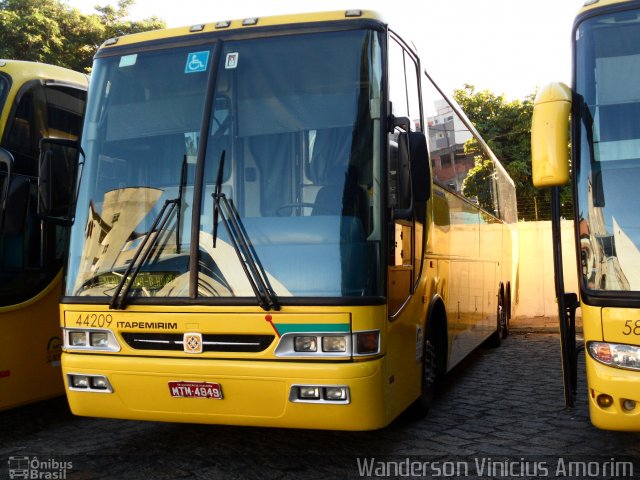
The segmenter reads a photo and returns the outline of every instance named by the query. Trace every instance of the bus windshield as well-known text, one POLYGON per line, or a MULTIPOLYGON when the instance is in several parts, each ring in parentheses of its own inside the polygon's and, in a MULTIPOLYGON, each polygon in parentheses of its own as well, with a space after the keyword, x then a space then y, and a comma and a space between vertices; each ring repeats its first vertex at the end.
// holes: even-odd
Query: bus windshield
POLYGON ((637 268, 640 258, 640 195, 636 195, 640 181, 640 124, 636 121, 640 114, 640 84, 636 81, 640 76, 640 10, 604 15, 588 19, 578 26, 576 50, 576 88, 578 109, 573 112, 580 117, 577 146, 580 164, 577 170, 577 191, 583 287, 596 291, 629 291, 640 292, 640 272, 637 268))
POLYGON ((164 45, 97 58, 94 65, 82 144, 86 154, 72 239, 66 295, 97 297, 102 303, 114 294, 131 264, 136 264, 129 297, 255 297, 232 231, 225 229, 220 216, 214 214, 217 191, 229 203, 269 287, 279 297, 361 297, 382 295, 380 265, 381 233, 381 52, 379 34, 368 29, 228 41, 195 46, 164 45))

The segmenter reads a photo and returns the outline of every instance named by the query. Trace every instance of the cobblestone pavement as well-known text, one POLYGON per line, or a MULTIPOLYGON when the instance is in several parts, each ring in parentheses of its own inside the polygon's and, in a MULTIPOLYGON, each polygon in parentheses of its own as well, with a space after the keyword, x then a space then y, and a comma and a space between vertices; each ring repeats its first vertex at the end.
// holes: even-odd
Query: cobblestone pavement
POLYGON ((64 397, 0 413, 0 478, 9 478, 12 466, 14 475, 27 464, 35 467, 28 478, 108 479, 299 479, 356 478, 360 476, 433 478, 458 475, 470 478, 627 478, 640 476, 640 434, 600 431, 589 424, 584 383, 580 391, 578 406, 574 409, 564 409, 561 381, 558 337, 553 334, 518 331, 507 339, 499 349, 479 349, 448 376, 429 415, 421 419, 400 418, 387 428, 373 432, 335 432, 160 423, 74 417, 69 412, 64 397))

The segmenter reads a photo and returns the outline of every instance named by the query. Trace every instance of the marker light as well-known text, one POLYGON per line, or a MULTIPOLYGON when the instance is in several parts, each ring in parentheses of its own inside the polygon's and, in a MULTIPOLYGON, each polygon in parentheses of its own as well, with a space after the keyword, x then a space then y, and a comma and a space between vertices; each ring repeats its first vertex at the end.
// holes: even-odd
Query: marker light
POLYGON ((296 336, 294 339, 294 350, 297 352, 317 352, 317 336, 296 336))
POLYGON ((342 336, 322 336, 322 348, 323 352, 346 352, 347 348, 347 341, 346 337, 342 336))
POLYGON ((254 18, 247 18, 242 21, 242 25, 245 26, 250 26, 257 25, 258 21, 258 18, 256 17, 252 17, 254 18))
POLYGON ((356 334, 356 353, 360 355, 374 354, 379 352, 379 346, 380 340, 378 331, 373 331, 369 332, 361 332, 356 334))
POLYGON ((613 399, 610 395, 604 394, 599 394, 596 400, 598 404, 601 408, 606 408, 610 407, 613 403, 613 399))
POLYGON ((617 368, 640 371, 640 347, 630 345, 600 342, 590 342, 588 345, 588 350, 592 358, 606 365, 617 368))

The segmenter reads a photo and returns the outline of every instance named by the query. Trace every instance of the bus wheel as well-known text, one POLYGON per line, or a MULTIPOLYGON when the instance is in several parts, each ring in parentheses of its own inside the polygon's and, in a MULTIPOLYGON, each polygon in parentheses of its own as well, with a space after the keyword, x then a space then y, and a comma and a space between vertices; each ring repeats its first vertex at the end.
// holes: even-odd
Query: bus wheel
MULTIPOLYGON (((509 335, 510 312, 506 305, 503 303, 505 302, 503 296, 499 296, 499 303, 501 300, 503 304, 502 307, 502 313, 504 317, 504 319, 502 331, 502 339, 506 339, 509 335)), ((507 294, 507 298, 509 298, 508 293, 507 294)), ((499 307, 500 309, 500 304, 499 307)))
POLYGON ((411 409, 416 416, 425 416, 434 401, 437 383, 437 357, 436 348, 431 338, 427 338, 424 343, 423 360, 423 368, 421 380, 421 391, 420 395, 412 405, 411 409))
POLYGON ((497 319, 497 323, 496 330, 488 339, 486 345, 492 348, 496 348, 500 346, 502 342, 502 339, 506 337, 505 330, 508 328, 507 323, 507 314, 504 303, 504 297, 502 293, 498 293, 497 319))

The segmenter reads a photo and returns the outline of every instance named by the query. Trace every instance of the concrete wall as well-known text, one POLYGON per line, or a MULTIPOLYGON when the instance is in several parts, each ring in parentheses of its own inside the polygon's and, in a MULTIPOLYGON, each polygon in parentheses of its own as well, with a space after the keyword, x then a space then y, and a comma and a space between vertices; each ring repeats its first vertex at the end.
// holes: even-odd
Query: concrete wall
MULTIPOLYGON (((519 283, 519 300, 514 317, 536 317, 557 318, 558 313, 555 295, 552 244, 551 221, 544 222, 519 222, 519 283)), ((561 225, 561 232, 562 236, 565 288, 567 292, 577 292, 578 285, 574 239, 573 226, 572 221, 563 221, 561 225)))

